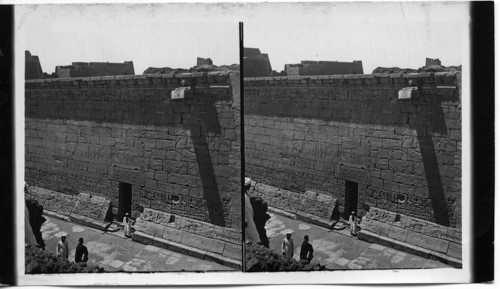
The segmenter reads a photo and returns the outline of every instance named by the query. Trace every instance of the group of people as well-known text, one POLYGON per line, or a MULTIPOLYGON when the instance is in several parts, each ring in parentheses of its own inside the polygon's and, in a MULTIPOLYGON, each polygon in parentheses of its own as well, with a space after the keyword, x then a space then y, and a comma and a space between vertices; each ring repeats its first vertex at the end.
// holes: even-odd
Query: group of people
MULTIPOLYGON (((79 238, 79 241, 75 253, 75 262, 84 264, 88 261, 88 257, 89 253, 87 247, 82 243, 84 242, 83 238, 79 238)), ((62 235, 59 240, 56 247, 56 254, 58 258, 62 259, 67 260, 69 255, 69 247, 68 243, 66 239, 66 235, 62 235)), ((132 226, 133 222, 128 213, 126 213, 123 219, 124 233, 125 237, 130 238, 131 236, 132 226)))
MULTIPOLYGON (((304 239, 301 248, 299 256, 301 262, 307 264, 309 264, 313 258, 313 254, 314 250, 312 246, 309 242, 309 236, 305 234, 304 239)), ((288 259, 292 259, 293 258, 294 250, 294 243, 292 238, 291 237, 292 233, 287 233, 282 243, 281 249, 283 256, 288 259)))
MULTIPOLYGON (((75 256, 75 260, 76 264, 81 263, 85 264, 88 260, 88 251, 87 247, 83 244, 83 238, 79 238, 79 240, 78 244, 76 248, 75 256)), ((69 255, 69 246, 65 236, 64 234, 58 242, 56 248, 56 255, 61 259, 67 260, 69 255)))

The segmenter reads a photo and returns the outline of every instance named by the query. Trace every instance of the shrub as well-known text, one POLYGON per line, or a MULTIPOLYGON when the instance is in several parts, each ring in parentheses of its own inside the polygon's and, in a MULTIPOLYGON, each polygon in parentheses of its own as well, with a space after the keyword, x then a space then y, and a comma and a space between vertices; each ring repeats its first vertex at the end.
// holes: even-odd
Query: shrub
POLYGON ((87 266, 68 261, 69 260, 61 260, 54 254, 32 246, 27 246, 25 249, 25 274, 40 274, 63 273, 100 273, 104 272, 104 268, 97 266, 87 266))
POLYGON ((318 263, 314 264, 305 264, 294 259, 288 259, 272 250, 257 244, 246 244, 246 268, 247 272, 267 272, 290 271, 320 271, 325 270, 325 266, 318 263))

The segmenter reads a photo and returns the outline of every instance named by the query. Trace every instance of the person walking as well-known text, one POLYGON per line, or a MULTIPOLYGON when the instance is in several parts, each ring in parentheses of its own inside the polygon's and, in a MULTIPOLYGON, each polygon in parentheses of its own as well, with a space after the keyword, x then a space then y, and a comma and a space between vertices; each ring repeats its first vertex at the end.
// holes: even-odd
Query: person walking
POLYGON ((285 258, 290 259, 293 257, 294 247, 293 239, 291 237, 291 233, 287 233, 282 243, 282 249, 281 247, 282 253, 285 257, 285 258))
POLYGON ((353 210, 349 218, 350 230, 350 232, 352 236, 356 236, 357 234, 357 229, 359 218, 358 220, 357 216, 356 216, 354 211, 353 210))
POLYGON ((126 213, 123 219, 124 233, 127 238, 131 237, 132 221, 130 217, 129 218, 129 213, 126 213))
POLYGON ((83 238, 79 238, 79 242, 76 248, 75 257, 75 262, 78 263, 86 263, 88 260, 88 251, 87 247, 83 245, 83 238))
POLYGON ((314 251, 312 246, 309 242, 308 243, 309 239, 308 235, 304 235, 304 240, 301 246, 300 254, 300 258, 301 262, 306 263, 304 264, 309 264, 310 262, 313 258, 313 253, 314 251))
POLYGON ((60 259, 64 259, 67 260, 68 258, 69 248, 68 244, 66 240, 66 236, 65 235, 61 236, 61 241, 58 241, 56 248, 56 254, 60 259))

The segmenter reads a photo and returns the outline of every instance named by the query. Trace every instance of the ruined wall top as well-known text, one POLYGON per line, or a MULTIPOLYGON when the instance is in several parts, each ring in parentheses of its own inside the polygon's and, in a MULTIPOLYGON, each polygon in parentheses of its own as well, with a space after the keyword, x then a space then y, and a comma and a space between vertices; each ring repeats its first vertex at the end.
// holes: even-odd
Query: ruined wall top
POLYGON ((285 70, 288 76, 326 75, 349 74, 363 74, 363 70, 362 61, 345 62, 331 61, 311 61, 305 60, 298 64, 285 64, 285 70))
POLYGON ((126 61, 123 63, 95 62, 73 62, 72 65, 60 66, 56 66, 56 72, 59 78, 72 77, 102 76, 117 75, 134 75, 135 73, 133 63, 132 61, 126 61))
POLYGON ((41 67, 40 61, 38 56, 34 55, 33 55, 28 51, 26 49, 25 54, 25 79, 38 79, 43 77, 43 71, 41 67))
POLYGON ((273 74, 268 54, 261 53, 260 49, 256 48, 244 48, 244 77, 265 77, 270 76, 273 74))
POLYGON ((197 57, 197 66, 206 65, 213 65, 213 60, 212 62, 211 58, 203 58, 197 57))
POLYGON ((389 86, 394 84, 401 85, 409 85, 410 87, 411 82, 418 84, 427 85, 431 84, 440 85, 461 85, 461 72, 441 72, 433 73, 429 73, 388 74, 357 74, 335 75, 301 76, 286 76, 264 77, 245 77, 244 80, 246 84, 252 86, 252 83, 257 83, 260 85, 280 85, 284 84, 293 86, 307 84, 317 84, 326 82, 332 85, 338 86, 345 85, 355 85, 372 84, 385 85, 389 86))
POLYGON ((426 63, 425 65, 426 67, 434 65, 441 65, 441 61, 437 58, 438 59, 426 58, 426 63))
POLYGON ((26 80, 25 87, 29 89, 48 88, 55 88, 105 86, 118 86, 133 87, 146 86, 177 87, 182 86, 184 80, 184 85, 195 86, 204 86, 231 85, 231 79, 235 79, 239 73, 235 72, 198 72, 194 73, 164 74, 129 75, 111 76, 83 77, 53 78, 26 80))

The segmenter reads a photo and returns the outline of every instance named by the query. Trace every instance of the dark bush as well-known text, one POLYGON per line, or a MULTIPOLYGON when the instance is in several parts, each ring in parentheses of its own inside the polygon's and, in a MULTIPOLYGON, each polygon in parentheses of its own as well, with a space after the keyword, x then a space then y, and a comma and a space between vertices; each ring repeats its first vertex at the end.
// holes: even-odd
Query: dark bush
POLYGON ((50 253, 39 248, 28 246, 25 249, 25 274, 40 274, 63 273, 100 273, 104 272, 104 268, 97 266, 88 266, 74 263, 67 260, 62 260, 52 253, 50 253))
POLYGON ((290 271, 321 271, 325 270, 325 266, 318 263, 305 264, 295 260, 286 259, 284 256, 280 255, 272 250, 257 244, 246 244, 246 268, 247 272, 267 272, 290 271))

